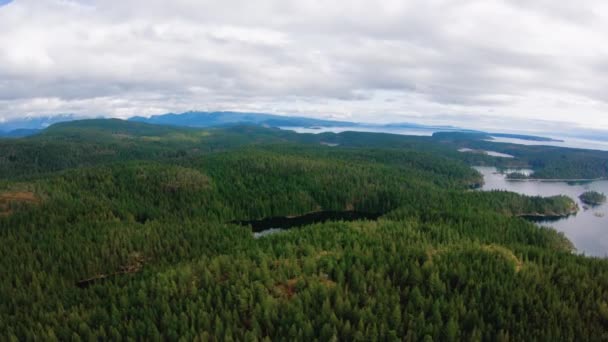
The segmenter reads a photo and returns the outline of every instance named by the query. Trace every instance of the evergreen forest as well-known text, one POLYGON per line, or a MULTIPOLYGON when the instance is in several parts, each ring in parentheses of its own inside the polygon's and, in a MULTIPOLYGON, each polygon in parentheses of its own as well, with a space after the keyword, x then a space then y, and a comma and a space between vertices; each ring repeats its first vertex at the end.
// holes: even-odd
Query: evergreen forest
POLYGON ((484 179, 471 165, 524 166, 534 169, 538 178, 602 178, 608 176, 608 153, 551 147, 499 144, 465 134, 448 133, 426 138, 362 132, 302 134, 257 126, 233 126, 202 129, 154 125, 140 122, 100 119, 54 124, 39 134, 25 138, 0 140, 0 338, 4 341, 316 341, 608 341, 608 260, 577 255, 571 242, 550 227, 540 227, 523 217, 536 215, 563 216, 579 209, 570 197, 529 197, 503 191, 475 191, 484 179), (255 239, 251 226, 240 222, 275 217, 292 217, 327 211, 372 214, 373 218, 316 222, 255 239), (491 150, 514 155, 511 159, 457 152, 462 147, 491 150))

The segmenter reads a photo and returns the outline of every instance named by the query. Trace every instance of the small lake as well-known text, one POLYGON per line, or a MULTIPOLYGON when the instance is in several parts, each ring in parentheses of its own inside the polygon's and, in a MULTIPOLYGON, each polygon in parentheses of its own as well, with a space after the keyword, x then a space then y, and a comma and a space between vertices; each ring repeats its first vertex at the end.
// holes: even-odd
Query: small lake
POLYGON ((512 155, 507 154, 494 151, 484 150, 476 150, 468 148, 462 148, 458 150, 459 152, 468 153, 478 153, 487 155, 495 157, 506 158, 514 158, 514 156, 512 155))
POLYGON ((233 221, 233 223, 245 226, 251 226, 255 238, 259 238, 293 228, 329 221, 345 221, 368 220, 376 220, 382 214, 361 212, 355 211, 320 211, 306 214, 299 216, 294 216, 272 217, 259 220, 243 221, 233 221))
POLYGON ((605 203, 596 207, 591 207, 582 203, 578 197, 586 191, 592 190, 608 194, 608 181, 597 181, 585 183, 527 181, 508 181, 505 174, 498 173, 495 167, 475 167, 484 177, 485 183, 481 190, 487 191, 492 190, 505 190, 531 196, 547 196, 564 195, 569 196, 577 202, 580 208, 579 214, 553 221, 543 221, 537 223, 544 226, 550 226, 563 233, 571 240, 579 252, 589 256, 608 257, 608 204, 605 203))

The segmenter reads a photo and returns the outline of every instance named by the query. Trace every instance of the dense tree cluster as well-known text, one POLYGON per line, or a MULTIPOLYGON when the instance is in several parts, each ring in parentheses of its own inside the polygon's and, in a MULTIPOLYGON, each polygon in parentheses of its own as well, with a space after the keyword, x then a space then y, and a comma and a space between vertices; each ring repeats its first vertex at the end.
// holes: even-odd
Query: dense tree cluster
POLYGON ((606 200, 606 196, 605 194, 594 191, 587 191, 582 194, 579 197, 583 203, 591 205, 599 205, 605 202, 606 200))
POLYGON ((562 213, 571 209, 572 199, 528 197, 506 192, 482 192, 468 190, 481 176, 456 157, 413 147, 378 146, 331 148, 285 139, 285 132, 250 128, 203 131, 160 129, 154 133, 145 126, 126 126, 113 122, 72 127, 46 136, 12 142, 29 146, 25 151, 43 151, 45 143, 69 146, 59 164, 31 159, 19 168, 34 162, 42 169, 19 177, 16 168, 1 166, 5 176, 0 185, 0 340, 358 340, 608 340, 608 260, 573 255, 570 242, 551 228, 540 228, 517 215, 562 213), (254 239, 250 229, 229 222, 276 216, 300 215, 319 210, 355 210, 382 214, 377 221, 325 222, 254 239), (117 153, 102 161, 72 152, 112 147, 117 153), (118 141, 107 136, 122 134, 118 141))
POLYGON ((570 179, 585 180, 604 179, 608 178, 608 151, 564 148, 553 146, 510 144, 506 143, 497 143, 487 140, 487 136, 464 133, 437 133, 434 137, 435 141, 463 148, 494 151, 514 156, 516 158, 493 158, 470 153, 464 153, 462 158, 466 160, 472 165, 489 165, 501 168, 530 168, 534 170, 533 177, 539 179, 570 179))

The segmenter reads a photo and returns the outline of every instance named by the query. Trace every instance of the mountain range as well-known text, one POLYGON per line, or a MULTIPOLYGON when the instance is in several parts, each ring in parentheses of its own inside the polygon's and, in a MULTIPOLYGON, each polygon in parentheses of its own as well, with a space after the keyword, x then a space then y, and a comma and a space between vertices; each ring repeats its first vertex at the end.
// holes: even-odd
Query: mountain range
MULTIPOLYGON (((148 117, 138 116, 130 117, 129 121, 141 122, 153 124, 200 128, 209 127, 216 127, 236 125, 256 125, 268 127, 303 127, 307 128, 330 127, 362 127, 396 129, 404 129, 408 128, 417 129, 457 131, 469 131, 461 128, 450 126, 433 126, 408 123, 375 124, 319 119, 296 116, 289 116, 261 113, 231 112, 202 112, 192 111, 183 113, 170 113, 148 117)), ((53 116, 31 117, 0 122, 0 136, 7 137, 21 137, 34 134, 43 129, 55 123, 84 119, 84 117, 71 114, 64 114, 53 116)))
MULTIPOLYGON (((128 121, 168 126, 201 128, 212 127, 222 127, 238 125, 251 125, 267 127, 278 127, 291 128, 300 127, 312 129, 329 128, 353 128, 359 130, 372 129, 370 130, 392 132, 407 129, 435 132, 439 131, 446 132, 457 132, 476 133, 486 136, 503 137, 535 141, 556 141, 550 138, 529 135, 497 133, 489 133, 452 126, 438 125, 425 125, 413 123, 398 123, 378 124, 319 119, 297 116, 291 116, 262 113, 232 112, 207 112, 191 111, 183 113, 170 113, 148 117, 138 116, 130 117, 128 121)), ((50 126, 57 123, 85 119, 85 117, 72 114, 62 114, 53 116, 31 117, 0 122, 0 137, 11 138, 18 138, 33 135, 50 126)))

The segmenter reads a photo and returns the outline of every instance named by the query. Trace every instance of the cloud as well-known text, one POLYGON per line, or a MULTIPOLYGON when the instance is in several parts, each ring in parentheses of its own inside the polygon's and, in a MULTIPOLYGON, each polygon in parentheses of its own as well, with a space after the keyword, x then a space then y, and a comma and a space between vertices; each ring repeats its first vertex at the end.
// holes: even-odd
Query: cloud
POLYGON ((0 8, 0 106, 0 118, 68 112, 80 114, 118 116, 145 115, 184 110, 251 110, 312 115, 366 121, 403 121, 417 117, 419 121, 454 123, 476 116, 523 120, 537 119, 570 122, 582 125, 608 128, 608 80, 608 49, 603 42, 608 34, 608 4, 600 0, 583 0, 575 5, 546 0, 422 0, 400 1, 386 0, 374 3, 361 0, 342 1, 234 0, 215 1, 111 0, 18 0, 0 8))

